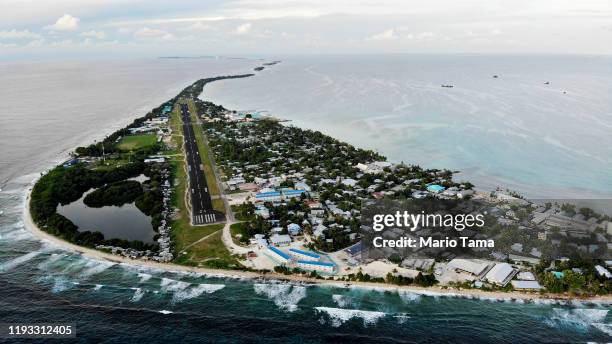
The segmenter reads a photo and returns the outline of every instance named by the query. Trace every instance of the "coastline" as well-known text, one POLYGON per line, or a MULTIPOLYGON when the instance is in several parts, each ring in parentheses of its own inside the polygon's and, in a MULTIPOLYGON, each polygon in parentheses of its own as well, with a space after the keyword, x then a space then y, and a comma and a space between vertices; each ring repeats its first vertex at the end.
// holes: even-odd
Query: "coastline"
POLYGON ((34 223, 29 210, 30 196, 31 190, 27 190, 23 215, 24 225, 27 230, 38 239, 68 251, 77 253, 88 258, 112 262, 114 263, 173 272, 194 273, 231 278, 242 278, 246 279, 272 282, 277 281, 300 284, 306 284, 346 288, 355 287, 359 288, 406 292, 429 296, 440 296, 483 299, 482 300, 536 302, 584 302, 604 304, 608 305, 612 304, 612 296, 600 296, 589 298, 579 298, 566 295, 530 293, 515 291, 511 292, 485 291, 477 289, 444 289, 439 286, 428 287, 406 286, 370 282, 321 280, 303 276, 278 274, 274 272, 262 273, 248 271, 216 269, 187 266, 169 263, 160 263, 152 261, 137 260, 114 255, 97 250, 76 245, 65 241, 43 231, 34 223))

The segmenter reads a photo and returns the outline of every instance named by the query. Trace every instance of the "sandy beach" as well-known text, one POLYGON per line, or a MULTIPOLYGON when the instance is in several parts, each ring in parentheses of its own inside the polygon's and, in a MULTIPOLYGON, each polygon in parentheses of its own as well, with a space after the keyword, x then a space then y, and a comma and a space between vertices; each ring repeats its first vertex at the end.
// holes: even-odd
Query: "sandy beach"
POLYGON ((30 191, 28 191, 23 214, 24 225, 33 235, 42 241, 65 250, 77 253, 89 258, 140 267, 175 272, 188 272, 214 276, 260 280, 281 281, 304 284, 310 284, 327 285, 337 287, 359 287, 370 289, 411 292, 424 295, 487 299, 503 301, 519 300, 524 301, 564 302, 581 301, 605 304, 612 304, 612 296, 601 296, 590 298, 577 298, 569 295, 529 293, 523 292, 494 292, 475 289, 462 289, 444 288, 440 286, 429 287, 407 286, 401 286, 383 283, 335 281, 317 279, 296 275, 284 275, 272 272, 265 274, 247 271, 215 269, 196 267, 142 260, 136 260, 121 256, 115 255, 89 248, 78 246, 60 239, 41 230, 34 222, 29 211, 30 191))

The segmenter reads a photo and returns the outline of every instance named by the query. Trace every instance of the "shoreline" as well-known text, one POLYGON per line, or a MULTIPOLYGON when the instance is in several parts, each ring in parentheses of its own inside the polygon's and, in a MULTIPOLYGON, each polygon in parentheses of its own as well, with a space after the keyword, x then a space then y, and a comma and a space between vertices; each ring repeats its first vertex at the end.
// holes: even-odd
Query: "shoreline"
POLYGON ((137 260, 115 255, 97 250, 72 244, 45 232, 36 225, 31 217, 29 209, 30 195, 30 190, 27 191, 23 216, 24 226, 27 230, 42 242, 47 242, 64 250, 77 253, 84 257, 126 265, 175 272, 196 273, 218 277, 235 278, 244 278, 256 281, 266 281, 271 282, 278 281, 298 284, 303 283, 314 285, 347 288, 356 288, 373 289, 413 293, 425 296, 441 296, 463 298, 472 298, 497 301, 514 301, 518 300, 532 302, 542 301, 559 302, 582 302, 612 305, 612 296, 601 296, 586 298, 573 297, 569 295, 545 294, 521 292, 515 291, 511 292, 487 291, 476 289, 455 289, 451 288, 445 289, 439 286, 428 287, 406 286, 382 283, 350 281, 335 281, 316 279, 308 277, 295 275, 284 275, 271 272, 265 274, 261 273, 248 271, 216 269, 186 266, 170 263, 160 263, 152 261, 137 260))

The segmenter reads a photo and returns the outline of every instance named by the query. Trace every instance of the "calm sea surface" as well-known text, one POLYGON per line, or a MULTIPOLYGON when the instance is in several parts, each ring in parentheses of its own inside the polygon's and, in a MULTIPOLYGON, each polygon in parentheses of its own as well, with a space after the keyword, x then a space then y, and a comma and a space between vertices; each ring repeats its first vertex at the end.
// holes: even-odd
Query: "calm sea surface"
POLYGON ((208 86, 204 96, 232 108, 246 110, 265 110, 276 116, 292 120, 295 125, 318 130, 359 146, 377 150, 391 159, 433 168, 447 168, 462 171, 458 179, 466 179, 488 191, 499 186, 519 191, 532 198, 574 199, 579 198, 612 198, 612 57, 534 56, 425 56, 396 55, 394 56, 288 58, 280 64, 264 71, 257 78, 243 79, 238 85, 230 81, 222 81, 208 86))
MULTIPOLYGON (((22 218, 25 194, 33 179, 43 170, 62 159, 73 147, 102 137, 170 97, 197 78, 250 71, 259 61, 245 60, 139 60, 0 64, 0 187, 0 322, 75 322, 80 342, 112 343, 199 342, 466 342, 608 342, 612 340, 612 317, 609 305, 585 304, 523 304, 511 301, 466 299, 394 291, 287 284, 153 270, 88 259, 36 240, 24 228, 22 218)), ((394 158, 442 167, 466 167, 448 157, 458 153, 439 155, 445 142, 455 138, 431 134, 432 120, 409 111, 412 121, 400 119, 410 107, 422 108, 425 114, 446 119, 455 107, 475 110, 463 114, 441 131, 446 134, 464 131, 462 149, 468 151, 482 138, 506 137, 504 133, 482 135, 501 123, 515 123, 497 130, 508 130, 508 139, 529 130, 548 131, 552 141, 565 130, 569 131, 559 145, 578 153, 565 155, 570 163, 583 164, 579 152, 592 155, 594 161, 581 165, 585 183, 574 185, 589 190, 609 178, 609 139, 601 134, 609 125, 608 74, 599 74, 603 65, 589 59, 586 70, 578 70, 575 64, 554 67, 546 77, 535 74, 534 62, 524 65, 534 73, 519 73, 516 66, 504 68, 481 67, 479 62, 468 68, 462 59, 448 65, 448 70, 436 69, 437 78, 426 78, 427 61, 412 66, 401 60, 394 74, 388 65, 358 60, 355 66, 286 60, 283 64, 252 79, 206 88, 214 100, 228 100, 226 105, 265 110, 355 142, 355 128, 361 128, 361 145, 378 149, 394 158), (542 117, 571 106, 586 125, 563 129, 560 120, 539 120, 543 128, 525 124, 527 113, 521 113, 521 124, 510 115, 515 104, 506 98, 506 106, 486 115, 482 101, 497 102, 504 91, 492 96, 484 89, 514 89, 505 85, 520 79, 517 98, 533 100, 520 108, 551 108, 542 117), (534 92, 552 98, 519 98, 518 94, 534 92), (475 85, 476 71, 480 71, 489 87, 475 85), (405 67, 414 72, 411 80, 401 82, 396 73, 410 74, 405 67), (452 90, 438 90, 439 82, 456 84, 452 90), (544 78, 551 81, 550 90, 542 85, 544 78), (586 91, 578 86, 599 83, 586 91), (375 92, 388 98, 376 102, 375 92), (341 84, 354 85, 343 93, 341 84), (598 142, 591 151, 588 140, 598 142), (342 76, 341 69, 355 72, 342 76), (420 92, 423 96, 414 99, 413 92, 420 92), (366 76, 368 70, 382 74, 366 76), (395 117, 388 111, 397 106, 395 117), (490 81, 493 72, 501 77, 490 81), (417 160, 429 155, 429 162, 417 160), (569 97, 559 92, 567 88, 569 97)), ((492 160, 498 153, 513 159, 508 168, 516 165, 514 154, 490 146, 491 151, 465 153, 492 160)), ((498 171, 496 157, 485 168, 498 171)), ((463 159, 478 167, 476 158, 463 159)), ((562 178, 571 178, 559 167, 562 178)))

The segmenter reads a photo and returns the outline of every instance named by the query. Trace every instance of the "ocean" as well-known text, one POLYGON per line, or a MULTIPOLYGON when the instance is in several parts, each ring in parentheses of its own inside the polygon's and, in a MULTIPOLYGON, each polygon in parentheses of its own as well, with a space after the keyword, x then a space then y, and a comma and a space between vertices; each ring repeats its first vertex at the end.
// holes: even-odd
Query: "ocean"
MULTIPOLYGON (((545 302, 525 303, 510 300, 476 299, 368 288, 319 286, 155 270, 85 258, 34 238, 24 227, 22 219, 26 192, 40 172, 62 160, 75 146, 99 139, 172 96, 183 87, 201 77, 248 72, 262 61, 230 59, 189 59, 171 60, 136 60, 0 63, 0 98, 2 102, 0 133, 0 279, 0 317, 2 323, 23 322, 64 322, 77 324, 77 341, 106 343, 157 342, 374 342, 498 342, 608 342, 612 340, 612 318, 609 305, 576 302, 567 304, 545 302)), ((337 118, 327 112, 337 99, 354 110, 360 106, 348 104, 349 94, 328 93, 325 84, 315 98, 307 98, 316 91, 306 90, 302 99, 297 93, 305 79, 298 79, 289 67, 313 63, 310 59, 286 60, 253 78, 234 81, 235 88, 228 83, 205 87, 205 97, 221 104, 246 109, 268 110, 279 116, 294 119, 294 124, 315 127, 341 138, 348 133, 348 128, 333 132, 348 114, 342 111, 337 118), (266 84, 263 80, 289 81, 284 86, 293 90, 295 108, 271 107, 271 103, 283 104, 291 92, 274 83, 266 84), (249 89, 263 97, 251 96, 239 101, 240 96, 249 94, 249 89), (330 127, 322 125, 327 117, 330 127)), ((356 119, 368 112, 364 95, 350 89, 355 102, 363 104, 363 109, 354 113, 356 119)), ((344 69, 365 71, 368 60, 356 60, 354 67, 344 69)), ((365 130, 361 146, 368 146, 376 142, 365 130)), ((439 82, 460 84, 455 80, 432 81, 431 94, 441 92, 434 87, 439 82)), ((395 159, 397 154, 381 145, 377 149, 395 159)), ((316 75, 326 68, 323 63, 308 69, 316 75)), ((339 83, 337 73, 328 73, 329 84, 339 83)), ((464 69, 450 64, 448 75, 464 69)), ((603 152, 610 148, 602 140, 597 149, 603 152)), ((388 82, 381 79, 381 94, 389 93, 385 89, 388 82)), ((510 77, 508 72, 496 71, 501 79, 510 77)), ((435 113, 438 103, 432 102, 428 113, 435 113)), ((365 94, 370 92, 371 81, 362 87, 365 94)), ((414 66, 415 75, 423 75, 423 69, 414 66)), ((388 101, 380 101, 381 115, 388 101)), ((431 162, 444 168, 442 159, 431 162)), ((593 70, 602 67, 589 63, 593 70)), ((411 146, 407 151, 419 150, 411 146)))
POLYGON ((292 121, 294 125, 321 131, 358 146, 378 151, 394 162, 404 162, 430 168, 458 170, 457 179, 471 181, 482 190, 493 190, 497 187, 508 188, 533 199, 612 199, 612 57, 565 56, 443 55, 389 55, 376 56, 294 57, 261 72, 257 78, 243 79, 238 85, 230 81, 221 81, 207 87, 204 96, 234 109, 263 111, 292 121))

